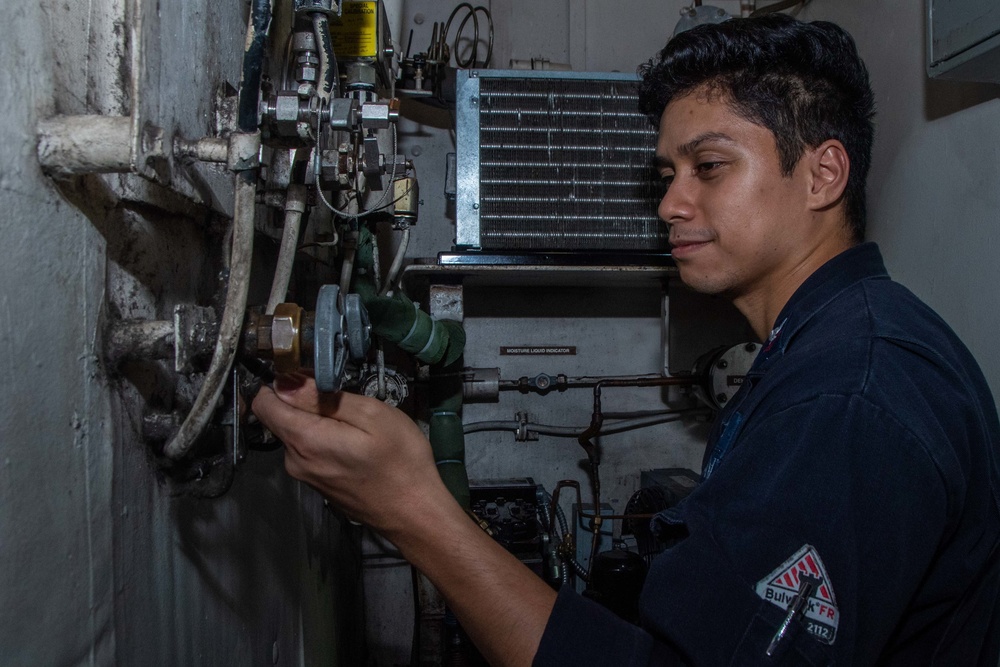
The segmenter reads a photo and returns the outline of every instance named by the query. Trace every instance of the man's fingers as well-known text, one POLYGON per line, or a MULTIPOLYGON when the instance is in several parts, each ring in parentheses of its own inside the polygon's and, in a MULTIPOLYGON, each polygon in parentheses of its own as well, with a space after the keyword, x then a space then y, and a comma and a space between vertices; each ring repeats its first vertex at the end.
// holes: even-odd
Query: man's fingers
POLYGON ((312 431, 324 428, 325 418, 312 411, 300 409, 294 404, 282 398, 271 388, 264 386, 253 401, 252 408, 253 412, 264 425, 282 442, 296 449, 300 448, 312 431))
POLYGON ((274 392, 280 400, 302 411, 339 420, 367 432, 371 431, 372 422, 378 420, 380 412, 387 409, 381 402, 374 399, 345 392, 327 393, 318 392, 313 378, 299 375, 278 377, 274 384, 274 392))
POLYGON ((285 375, 277 377, 274 384, 274 390, 279 399, 300 410, 319 415, 332 417, 338 409, 341 393, 323 393, 319 392, 313 379, 303 375, 285 375))

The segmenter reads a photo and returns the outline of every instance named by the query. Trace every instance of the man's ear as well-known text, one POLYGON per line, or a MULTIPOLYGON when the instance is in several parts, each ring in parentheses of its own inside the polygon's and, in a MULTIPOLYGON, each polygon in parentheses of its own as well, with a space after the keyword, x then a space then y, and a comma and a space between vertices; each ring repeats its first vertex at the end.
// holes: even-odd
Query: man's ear
POLYGON ((809 186, 808 201, 810 209, 817 210, 829 208, 840 200, 846 188, 850 169, 850 160, 844 147, 840 141, 832 139, 824 142, 815 148, 807 150, 809 173, 809 186))

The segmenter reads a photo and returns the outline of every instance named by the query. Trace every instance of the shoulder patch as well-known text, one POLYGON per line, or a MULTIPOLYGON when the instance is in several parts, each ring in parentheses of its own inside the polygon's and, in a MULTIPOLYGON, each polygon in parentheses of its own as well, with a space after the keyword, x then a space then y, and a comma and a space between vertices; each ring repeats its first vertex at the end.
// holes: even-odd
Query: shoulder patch
POLYGON ((758 582, 755 589, 758 596, 786 611, 800 589, 800 574, 807 574, 820 580, 810 598, 801 619, 808 631, 819 640, 827 644, 834 642, 839 621, 839 613, 833 589, 824 566, 815 548, 807 544, 802 547, 776 569, 758 582))

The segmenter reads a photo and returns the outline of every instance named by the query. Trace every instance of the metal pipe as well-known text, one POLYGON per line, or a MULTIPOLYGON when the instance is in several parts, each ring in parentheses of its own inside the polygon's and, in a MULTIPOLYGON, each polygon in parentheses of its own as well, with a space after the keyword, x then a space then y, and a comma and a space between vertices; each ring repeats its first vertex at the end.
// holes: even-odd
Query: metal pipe
POLYGON ((158 359, 172 358, 174 351, 174 325, 172 321, 135 319, 116 322, 110 329, 106 349, 106 359, 113 366, 123 359, 136 356, 158 359))
MULTIPOLYGON (((699 384, 704 378, 689 376, 632 375, 634 376, 587 376, 567 377, 548 389, 577 388, 594 387, 598 385, 620 387, 679 386, 689 386, 699 384)), ((516 380, 499 380, 499 390, 516 390, 527 391, 531 388, 529 384, 531 378, 524 376, 516 380)), ((561 377, 556 374, 551 377, 561 377)))
POLYGON ((291 184, 287 190, 284 207, 285 211, 283 234, 273 281, 265 311, 269 315, 273 314, 276 306, 285 300, 288 290, 298 246, 302 215, 306 208, 306 187, 298 184, 291 184))
MULTIPOLYGON (((471 422, 463 425, 463 429, 466 434, 487 431, 529 431, 542 435, 557 437, 578 438, 586 431, 586 427, 561 426, 541 424, 529 422, 509 421, 489 421, 471 422)), ((601 431, 601 435, 608 435, 648 427, 680 420, 686 416, 710 415, 710 410, 699 408, 690 409, 665 412, 658 415, 652 415, 621 420, 610 423, 605 423, 601 431)))
POLYGON ((174 156, 178 158, 192 158, 206 162, 227 163, 229 154, 229 142, 225 139, 207 137, 195 140, 188 140, 176 137, 173 146, 174 156))

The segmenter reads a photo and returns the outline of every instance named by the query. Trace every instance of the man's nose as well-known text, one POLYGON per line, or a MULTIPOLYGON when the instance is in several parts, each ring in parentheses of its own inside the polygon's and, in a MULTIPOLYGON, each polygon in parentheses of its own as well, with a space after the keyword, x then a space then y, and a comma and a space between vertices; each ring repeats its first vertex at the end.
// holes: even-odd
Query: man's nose
POLYGON ((693 198, 689 182, 686 182, 682 179, 675 177, 672 182, 667 188, 658 206, 658 215, 664 222, 671 224, 691 219, 694 207, 693 198))

